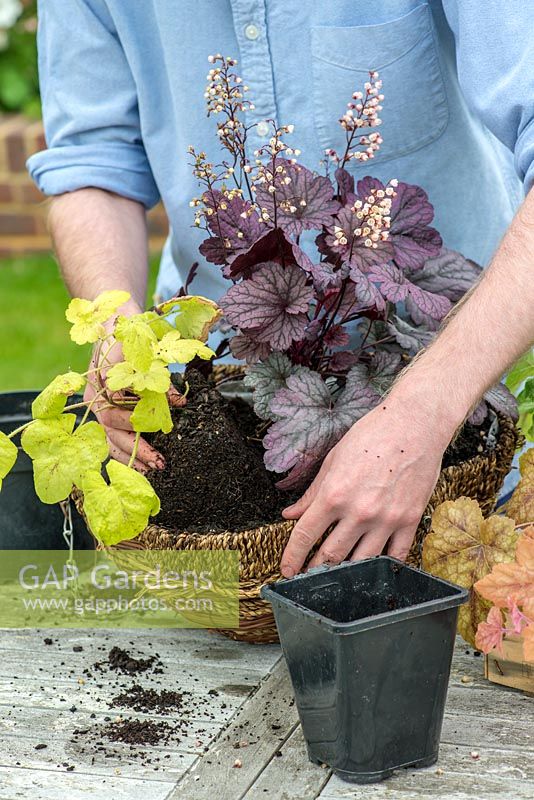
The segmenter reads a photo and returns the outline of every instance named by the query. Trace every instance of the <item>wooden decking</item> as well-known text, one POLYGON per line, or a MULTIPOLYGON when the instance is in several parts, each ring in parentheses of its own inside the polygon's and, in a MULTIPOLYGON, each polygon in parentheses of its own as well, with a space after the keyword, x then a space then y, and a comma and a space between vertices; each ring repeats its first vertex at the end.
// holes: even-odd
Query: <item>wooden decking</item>
POLYGON ((0 800, 247 800, 364 800, 449 800, 532 800, 534 796, 534 699, 488 683, 483 677, 483 662, 461 643, 457 643, 445 718, 439 764, 424 770, 403 770, 383 784, 361 787, 346 784, 307 760, 287 673, 278 646, 246 646, 203 631, 5 631, 0 631, 0 800), (186 691, 182 718, 186 723, 173 742, 155 747, 108 743, 99 751, 92 732, 117 716, 177 722, 173 717, 109 708, 109 701, 127 684, 137 683, 158 689, 166 688, 186 691), (135 678, 92 666, 103 661, 112 645, 117 645, 140 657, 158 653, 164 668, 161 675, 150 671, 135 678), (51 645, 43 644, 46 637, 54 639, 51 645), (74 730, 90 731, 73 737, 74 730))

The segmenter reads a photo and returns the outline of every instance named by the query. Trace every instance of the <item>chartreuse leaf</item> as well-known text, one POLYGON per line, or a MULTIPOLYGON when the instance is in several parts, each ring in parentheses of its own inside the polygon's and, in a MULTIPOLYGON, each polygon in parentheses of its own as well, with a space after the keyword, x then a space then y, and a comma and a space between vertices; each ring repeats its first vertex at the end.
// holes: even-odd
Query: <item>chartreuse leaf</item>
POLYGON ((142 372, 149 370, 151 364, 154 359, 153 350, 158 341, 156 334, 152 329, 150 325, 143 315, 136 315, 130 318, 119 317, 114 330, 115 338, 121 342, 125 360, 142 372))
POLYGON ((87 472, 83 481, 82 488, 84 495, 84 510, 90 527, 94 535, 105 545, 112 545, 124 540, 133 538, 147 527, 149 517, 159 513, 160 502, 153 488, 144 476, 132 469, 112 459, 106 466, 110 484, 107 484, 98 470, 87 472))
POLYGON ((106 382, 108 387, 111 391, 117 391, 128 388, 137 394, 147 390, 155 392, 166 392, 170 386, 170 374, 166 364, 160 360, 153 360, 147 370, 142 370, 136 369, 130 362, 121 362, 113 366, 107 374, 106 382))
POLYGON ((221 316, 221 312, 216 303, 201 296, 186 296, 170 300, 160 306, 163 313, 174 311, 178 312, 175 321, 175 327, 182 337, 188 339, 199 339, 205 342, 211 328, 221 316))
POLYGON ((114 290, 101 293, 94 301, 78 298, 74 298, 70 303, 65 314, 67 320, 72 323, 70 334, 72 340, 78 344, 93 343, 107 335, 103 324, 114 312, 130 298, 130 294, 124 291, 114 290))
POLYGON ((33 459, 35 490, 42 502, 51 504, 62 501, 68 497, 74 485, 80 486, 84 474, 90 469, 99 470, 102 462, 107 458, 109 452, 104 430, 96 421, 89 422, 74 429, 76 418, 75 414, 64 414, 54 419, 37 419, 22 433, 21 442, 24 451, 33 459))
POLYGON ((44 389, 32 403, 32 414, 34 419, 43 419, 57 417, 63 412, 68 397, 81 390, 85 384, 86 380, 84 376, 76 372, 68 372, 54 378, 50 384, 44 389))
POLYGON ((149 324, 151 329, 155 334, 158 340, 160 340, 167 333, 175 330, 175 328, 171 325, 169 321, 154 311, 147 311, 140 315, 139 318, 144 320, 149 324))
POLYGON ((0 431, 0 488, 1 490, 3 480, 13 467, 17 459, 18 451, 16 446, 7 436, 7 435, 0 431))
POLYGON ((154 350, 154 355, 167 363, 187 363, 197 356, 206 360, 215 356, 215 353, 201 341, 194 339, 182 338, 178 331, 173 331, 165 335, 154 350))
POLYGON ((534 376, 534 349, 531 349, 522 356, 510 370, 504 382, 513 393, 518 390, 523 382, 529 378, 534 376))
POLYGON ((173 427, 173 423, 171 418, 168 400, 166 394, 152 391, 145 391, 140 393, 140 398, 131 416, 131 422, 134 430, 140 432, 156 432, 161 430, 165 433, 169 433, 173 427))

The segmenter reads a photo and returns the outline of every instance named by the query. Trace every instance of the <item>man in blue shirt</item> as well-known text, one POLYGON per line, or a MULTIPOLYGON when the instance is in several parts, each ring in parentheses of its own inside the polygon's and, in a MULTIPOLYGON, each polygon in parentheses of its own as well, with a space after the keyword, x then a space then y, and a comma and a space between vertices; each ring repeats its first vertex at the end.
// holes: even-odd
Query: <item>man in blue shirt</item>
MULTIPOLYGON (((47 150, 29 159, 29 170, 42 191, 55 196, 49 222, 65 280, 73 295, 92 298, 106 289, 127 289, 133 297, 121 313, 136 313, 145 303, 147 267, 146 210, 162 198, 172 224, 158 281, 158 294, 168 298, 182 283, 203 236, 192 227, 190 200, 197 190, 187 155, 188 144, 204 149, 215 161, 220 157, 202 99, 208 54, 219 51, 236 57, 255 102, 245 121, 256 126, 250 138, 251 152, 266 143, 269 119, 294 126, 302 163, 317 170, 326 148, 341 149, 338 116, 370 68, 378 70, 384 86, 383 145, 372 165, 351 165, 357 176, 395 177, 424 187, 436 209, 436 224, 446 245, 483 264, 492 262, 483 279, 434 343, 395 386, 386 405, 361 419, 331 452, 306 495, 286 513, 299 519, 281 564, 286 576, 298 571, 312 545, 333 521, 339 522, 313 562, 371 555, 380 552, 387 541, 390 554, 405 557, 437 476, 443 451, 475 401, 534 340, 532 257, 534 245, 534 105, 534 26, 527 5, 488 0, 483 7, 475 0, 376 0, 372 3, 311 0, 158 0, 130 3, 119 0, 41 0, 39 11, 39 58, 47 150)), ((126 461, 134 439, 125 411, 102 412, 113 456, 126 461)), ((193 291, 218 299, 227 287, 218 270, 203 262, 193 291)), ((163 466, 161 457, 144 441, 139 449, 136 467, 163 466)))

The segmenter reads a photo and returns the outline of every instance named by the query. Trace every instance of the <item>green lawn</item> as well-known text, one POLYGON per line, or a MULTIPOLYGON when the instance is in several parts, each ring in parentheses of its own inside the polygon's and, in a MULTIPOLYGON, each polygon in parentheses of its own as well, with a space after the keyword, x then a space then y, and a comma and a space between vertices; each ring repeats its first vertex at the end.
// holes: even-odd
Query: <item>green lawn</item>
MULTIPOLYGON (((77 346, 70 340, 68 332, 69 326, 63 314, 70 299, 59 275, 57 264, 52 256, 42 255, 0 261, 0 391, 42 388, 56 375, 69 369, 84 371, 88 364, 90 348, 77 346)), ((149 296, 153 294, 159 257, 154 257, 151 262, 149 296)))

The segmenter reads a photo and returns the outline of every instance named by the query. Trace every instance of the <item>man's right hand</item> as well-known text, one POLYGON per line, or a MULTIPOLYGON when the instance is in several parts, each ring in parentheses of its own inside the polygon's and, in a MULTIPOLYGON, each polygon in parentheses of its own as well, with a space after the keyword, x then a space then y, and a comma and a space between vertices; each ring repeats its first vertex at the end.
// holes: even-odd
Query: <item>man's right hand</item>
MULTIPOLYGON (((91 410, 105 429, 111 457, 128 465, 133 450, 135 435, 130 421, 131 411, 117 406, 109 407, 110 400, 120 399, 120 392, 106 392, 94 402, 91 410)), ((88 370, 96 370, 89 376, 91 381, 87 383, 84 395, 84 401, 91 402, 97 393, 98 387, 103 385, 105 390, 106 374, 113 365, 123 360, 121 344, 117 342, 111 347, 114 340, 107 340, 103 352, 95 347, 88 370), (106 352, 105 363, 102 359, 106 352)), ((144 475, 149 469, 165 469, 165 460, 159 452, 149 445, 146 440, 140 438, 135 460, 132 466, 144 475)), ((179 407, 185 404, 185 398, 172 385, 168 392, 170 406, 179 407)), ((123 306, 121 310, 122 315, 130 316, 141 311, 138 307, 127 308, 123 306)), ((113 323, 112 319, 105 326, 110 330, 113 323)))

